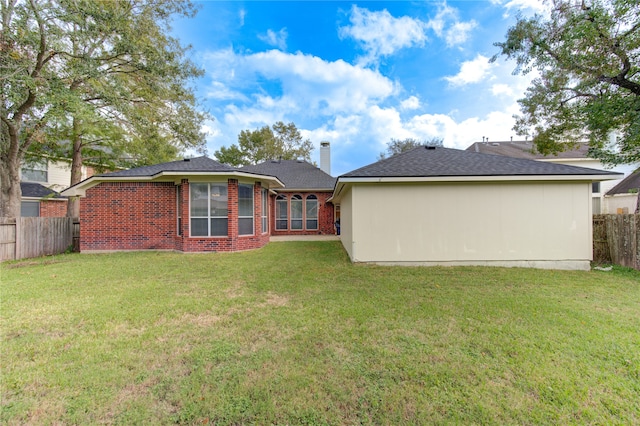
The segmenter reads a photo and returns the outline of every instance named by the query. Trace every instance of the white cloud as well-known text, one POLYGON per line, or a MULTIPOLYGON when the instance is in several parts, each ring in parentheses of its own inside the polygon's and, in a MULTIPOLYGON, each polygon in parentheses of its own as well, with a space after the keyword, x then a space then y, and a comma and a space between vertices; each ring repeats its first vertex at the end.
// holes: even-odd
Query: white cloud
POLYGON ((286 46, 287 46, 286 42, 288 35, 286 28, 282 28, 277 32, 272 31, 274 30, 269 29, 266 34, 259 34, 258 38, 271 46, 277 47, 281 50, 286 50, 286 46))
POLYGON ((514 10, 519 13, 524 10, 528 10, 536 13, 543 14, 547 14, 550 9, 549 3, 538 0, 509 0, 504 6, 505 9, 507 9, 507 16, 510 11, 514 10))
POLYGON ((360 43, 367 54, 363 59, 365 63, 369 63, 381 57, 390 55, 401 49, 416 46, 422 46, 427 39, 425 32, 425 24, 418 19, 411 18, 406 16, 398 18, 393 17, 386 9, 378 12, 373 12, 353 5, 350 14, 350 26, 341 27, 338 32, 341 38, 351 37, 360 43))
POLYGON ((500 95, 513 96, 514 93, 512 87, 506 84, 493 84, 491 88, 492 94, 498 96, 500 95))
POLYGON ((401 108, 404 110, 414 110, 419 108, 420 106, 420 100, 415 96, 410 96, 410 97, 401 102, 401 108))
POLYGON ((244 26, 245 20, 245 18, 247 14, 246 9, 242 8, 243 9, 240 9, 238 14, 240 22, 240 27, 244 26))
POLYGON ((477 22, 473 20, 466 22, 455 22, 452 26, 447 29, 445 36, 445 40, 448 46, 450 47, 462 44, 467 41, 470 35, 470 32, 477 27, 477 22))
POLYGON ((490 63, 488 58, 480 54, 478 54, 473 60, 462 62, 459 73, 454 76, 448 76, 444 77, 452 86, 461 86, 474 83, 478 83, 491 76, 490 70, 494 65, 490 63))

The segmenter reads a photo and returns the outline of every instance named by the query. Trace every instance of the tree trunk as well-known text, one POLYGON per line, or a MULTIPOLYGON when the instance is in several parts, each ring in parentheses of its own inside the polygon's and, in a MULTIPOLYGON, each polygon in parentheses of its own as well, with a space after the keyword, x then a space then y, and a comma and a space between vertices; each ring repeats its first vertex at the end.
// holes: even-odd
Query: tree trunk
POLYGON ((21 196, 22 196, 20 184, 20 166, 22 159, 17 128, 7 120, 3 120, 0 141, 3 147, 2 152, 0 152, 0 217, 9 217, 16 218, 21 216, 21 196))
POLYGON ((635 214, 640 214, 640 187, 638 190, 637 202, 635 212, 635 214))
MULTIPOLYGON (((82 151, 82 138, 79 130, 81 126, 78 122, 77 118, 73 117, 73 145, 71 169, 71 175, 70 186, 74 185, 78 183, 82 180, 82 168, 83 164, 82 151)), ((70 197, 68 201, 67 210, 67 217, 79 218, 80 214, 80 197, 70 197)))
POLYGON ((16 218, 21 216, 21 193, 18 160, 7 160, 6 162, 4 157, 0 163, 0 188, 1 193, 0 198, 0 217, 9 217, 16 218))

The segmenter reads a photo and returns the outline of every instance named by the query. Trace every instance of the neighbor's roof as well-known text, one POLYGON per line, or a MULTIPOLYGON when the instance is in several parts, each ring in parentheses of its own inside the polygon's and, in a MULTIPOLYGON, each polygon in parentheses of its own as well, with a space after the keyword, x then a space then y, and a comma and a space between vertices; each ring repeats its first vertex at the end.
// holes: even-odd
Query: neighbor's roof
POLYGON ((605 195, 609 195, 626 194, 640 190, 640 170, 638 170, 628 176, 607 192, 605 195))
POLYGON ((572 159, 587 159, 589 147, 587 143, 580 143, 576 148, 555 154, 545 155, 538 153, 532 141, 510 141, 490 142, 477 142, 468 147, 465 151, 506 156, 516 158, 541 160, 572 159))
POLYGON ((285 186, 284 190, 333 190, 337 179, 332 177, 317 167, 305 161, 299 160, 271 160, 255 165, 244 166, 240 170, 245 172, 263 174, 277 177, 285 186))
MULTIPOLYGON (((233 176, 237 178, 248 178, 257 179, 256 173, 248 173, 236 168, 221 163, 205 156, 164 163, 97 175, 91 177, 61 192, 66 196, 84 196, 87 189, 104 182, 115 181, 119 182, 138 181, 172 181, 176 182, 185 177, 196 176, 202 178, 207 178, 217 176, 233 176)), ((261 176, 265 187, 281 188, 284 184, 272 175, 261 176)))
POLYGON ((421 146, 342 175, 339 179, 360 177, 364 178, 387 177, 456 177, 491 176, 609 176, 613 179, 621 177, 619 173, 554 163, 544 162, 498 155, 493 155, 440 147, 429 147, 421 146))
POLYGON ((67 198, 62 196, 57 192, 48 188, 39 183, 27 182, 21 182, 20 184, 22 195, 22 197, 31 198, 50 198, 62 200, 67 198))

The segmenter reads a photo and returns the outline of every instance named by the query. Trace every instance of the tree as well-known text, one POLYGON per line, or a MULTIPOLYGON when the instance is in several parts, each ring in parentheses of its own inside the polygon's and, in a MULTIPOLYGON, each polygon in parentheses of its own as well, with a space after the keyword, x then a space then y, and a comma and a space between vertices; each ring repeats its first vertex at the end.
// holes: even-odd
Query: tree
POLYGON ((419 146, 429 145, 430 146, 443 146, 443 139, 435 137, 425 141, 420 141, 413 138, 407 138, 403 140, 394 139, 392 138, 390 142, 387 143, 386 151, 379 154, 378 161, 394 155, 408 151, 419 146))
POLYGON ((495 43, 501 50, 492 60, 500 54, 516 61, 515 73, 527 73, 535 69, 540 75, 534 78, 523 99, 519 99, 522 115, 516 117, 515 131, 519 134, 532 136, 538 151, 545 154, 555 153, 568 149, 581 140, 589 140, 590 154, 607 164, 632 163, 640 160, 640 13, 637 0, 553 0, 549 18, 536 15, 531 18, 519 17, 516 24, 509 29, 504 42, 495 43), (617 134, 617 140, 611 143, 611 134, 617 134))
POLYGON ((0 38, 0 115, 2 127, 0 135, 0 170, 1 188, 0 213, 4 216, 19 216, 20 206, 19 168, 26 155, 48 154, 72 159, 72 184, 77 183, 85 156, 106 166, 139 165, 175 158, 180 151, 187 148, 201 149, 204 145, 204 138, 200 130, 205 115, 197 111, 195 99, 187 83, 202 72, 185 58, 185 49, 174 39, 167 36, 169 20, 175 15, 192 16, 195 10, 191 4, 175 0, 161 2, 151 1, 129 1, 1 0, 2 28, 0 38))
POLYGON ((310 162, 310 156, 313 146, 310 140, 304 139, 294 123, 285 124, 281 121, 270 126, 265 126, 254 131, 242 130, 238 137, 238 144, 234 144, 229 147, 223 147, 214 154, 218 161, 233 166, 240 166, 254 164, 267 160, 280 158, 285 160, 298 159, 304 159, 310 162))

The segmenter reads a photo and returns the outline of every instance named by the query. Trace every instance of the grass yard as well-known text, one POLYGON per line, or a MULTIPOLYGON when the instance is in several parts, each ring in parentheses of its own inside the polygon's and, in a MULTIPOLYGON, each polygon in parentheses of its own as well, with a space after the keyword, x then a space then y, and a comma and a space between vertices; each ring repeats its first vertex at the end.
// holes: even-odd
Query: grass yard
POLYGON ((578 272, 493 268, 412 268, 351 265, 338 242, 275 242, 258 251, 230 254, 122 253, 103 255, 65 255, 1 264, 1 424, 447 424, 451 423, 544 424, 640 424, 640 272, 629 270, 578 272))

